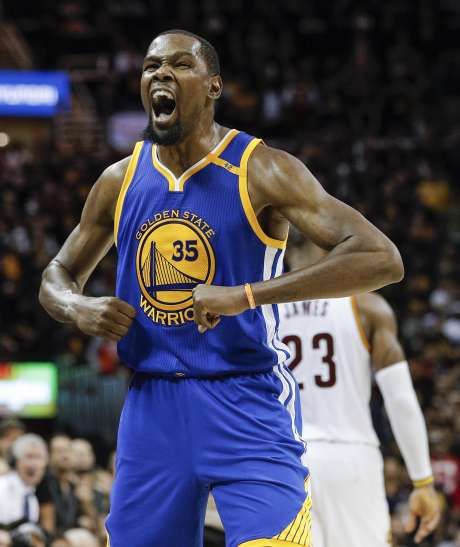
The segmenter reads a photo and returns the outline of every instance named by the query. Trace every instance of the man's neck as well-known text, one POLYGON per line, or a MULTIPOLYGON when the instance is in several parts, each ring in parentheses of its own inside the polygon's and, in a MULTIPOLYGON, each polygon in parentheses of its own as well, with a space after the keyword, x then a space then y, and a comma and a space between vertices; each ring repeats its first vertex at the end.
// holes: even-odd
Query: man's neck
POLYGON ((168 146, 158 146, 158 159, 177 177, 183 174, 186 170, 206 156, 212 149, 216 147, 227 131, 227 130, 212 120, 211 123, 204 123, 198 124, 197 128, 181 142, 176 145, 168 146))

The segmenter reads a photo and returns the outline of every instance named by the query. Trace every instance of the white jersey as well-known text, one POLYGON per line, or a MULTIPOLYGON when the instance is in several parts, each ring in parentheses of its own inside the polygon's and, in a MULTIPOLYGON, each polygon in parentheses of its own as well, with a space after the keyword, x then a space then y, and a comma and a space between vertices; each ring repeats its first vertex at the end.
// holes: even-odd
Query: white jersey
POLYGON ((287 362, 300 386, 303 423, 303 438, 308 441, 322 441, 356 443, 379 446, 379 442, 372 423, 369 405, 371 394, 372 373, 368 343, 361 324, 355 298, 342 298, 295 302, 280 306, 280 336, 291 349, 291 357, 287 362))

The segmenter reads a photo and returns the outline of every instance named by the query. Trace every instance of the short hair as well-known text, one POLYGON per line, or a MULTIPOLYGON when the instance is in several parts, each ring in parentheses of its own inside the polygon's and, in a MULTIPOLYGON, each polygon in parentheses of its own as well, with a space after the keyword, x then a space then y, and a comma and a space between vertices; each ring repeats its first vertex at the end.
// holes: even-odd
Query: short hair
POLYGON ((44 451, 48 456, 48 451, 47 446, 43 438, 38 435, 31 433, 24 435, 20 437, 15 441, 11 447, 11 452, 13 456, 16 460, 21 458, 27 448, 32 445, 39 446, 44 449, 44 451))
POLYGON ((159 36, 171 34, 180 34, 191 37, 195 39, 200 42, 200 52, 207 66, 209 74, 212 76, 216 75, 220 75, 220 63, 218 55, 216 50, 212 44, 204 38, 191 32, 185 30, 177 29, 172 29, 163 32, 157 35, 157 37, 159 36))

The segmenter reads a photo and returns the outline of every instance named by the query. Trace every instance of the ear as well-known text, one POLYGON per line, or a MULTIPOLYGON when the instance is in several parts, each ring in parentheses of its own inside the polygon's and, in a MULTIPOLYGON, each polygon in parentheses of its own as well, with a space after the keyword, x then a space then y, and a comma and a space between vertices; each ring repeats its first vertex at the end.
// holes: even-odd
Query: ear
POLYGON ((209 88, 208 95, 211 99, 215 100, 219 99, 222 93, 223 88, 223 84, 222 79, 220 75, 215 75, 210 78, 210 84, 209 88))

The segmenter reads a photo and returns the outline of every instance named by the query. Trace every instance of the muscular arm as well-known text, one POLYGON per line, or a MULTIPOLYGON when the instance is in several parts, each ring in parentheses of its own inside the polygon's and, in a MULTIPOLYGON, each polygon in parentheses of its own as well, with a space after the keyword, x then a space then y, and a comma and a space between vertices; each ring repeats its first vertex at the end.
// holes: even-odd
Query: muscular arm
POLYGON ((376 372, 376 379, 383 396, 386 411, 396 440, 403 457, 410 476, 416 486, 409 499, 410 514, 406 530, 412 532, 416 529, 417 517, 421 517, 421 523, 415 537, 417 543, 433 531, 439 521, 440 511, 436 493, 432 485, 430 460, 426 427, 422 412, 415 393, 404 353, 397 336, 397 322, 393 311, 386 301, 378 294, 367 294, 356 297, 364 327, 371 343, 371 356, 373 367, 376 372))
POLYGON ((252 286, 257 305, 328 297, 339 297, 372 290, 401 280, 403 273, 402 261, 398 251, 391 241, 357 211, 329 195, 301 162, 285 152, 258 145, 250 159, 248 174, 250 198, 257 215, 267 208, 271 208, 273 217, 279 216, 291 222, 311 241, 328 252, 320 261, 315 264, 262 283, 257 283, 252 286))
MULTIPOLYGON (((357 211, 329 195, 301 162, 285 152, 260 145, 254 149, 248 165, 248 191, 251 204, 255 214, 268 236, 280 240, 286 237, 290 221, 312 242, 328 253, 314 264, 267 281, 252 283, 251 286, 256 305, 333 297, 340 297, 370 291, 401 280, 403 276, 403 265, 398 251, 392 242, 357 211)), ((220 315, 235 315, 244 311, 250 306, 243 286, 231 287, 211 287, 200 285, 194 289, 194 305, 195 319, 201 333, 219 324, 220 315)))
POLYGON ((115 206, 129 158, 110 166, 105 170, 92 189, 85 204, 79 225, 72 232, 57 255, 43 272, 39 296, 40 303, 51 316, 58 321, 74 323, 86 333, 104 336, 116 340, 125 332, 123 324, 131 324, 122 315, 131 315, 131 307, 119 300, 108 297, 104 299, 83 296, 83 289, 89 277, 97 265, 107 253, 113 244, 113 227, 115 206), (105 322, 99 316, 101 312, 109 316, 105 322), (113 324, 121 321, 122 325, 113 324))

